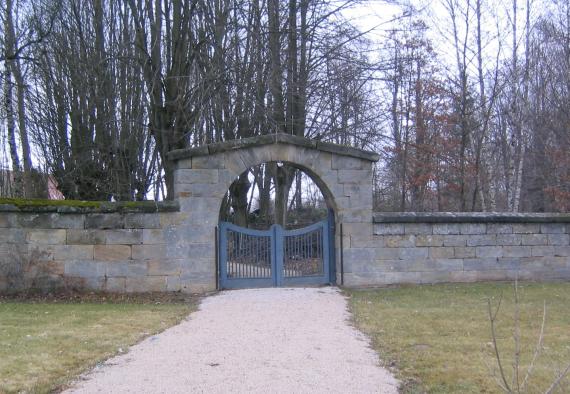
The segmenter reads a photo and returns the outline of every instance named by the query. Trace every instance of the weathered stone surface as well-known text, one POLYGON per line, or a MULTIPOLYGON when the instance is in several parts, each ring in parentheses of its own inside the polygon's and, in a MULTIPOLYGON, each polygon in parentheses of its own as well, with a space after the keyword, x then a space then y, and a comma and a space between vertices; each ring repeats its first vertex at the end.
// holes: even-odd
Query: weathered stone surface
POLYGON ((167 250, 168 249, 166 245, 148 245, 142 244, 144 245, 132 245, 132 260, 153 260, 166 258, 167 250))
POLYGON ((0 228, 3 228, 16 227, 19 225, 18 220, 18 214, 14 213, 6 212, 0 212, 0 228))
POLYGON ((218 169, 199 169, 194 168, 190 169, 180 169, 174 171, 174 180, 175 184, 209 184, 218 183, 219 178, 218 177, 219 173, 218 169))
POLYGON ((506 245, 508 246, 503 246, 503 256, 506 257, 527 257, 531 256, 531 247, 527 246, 510 246, 506 245))
POLYGON ((512 234, 513 232, 513 228, 511 224, 493 223, 488 223, 487 226, 487 233, 490 234, 512 234))
POLYGON ((531 249, 531 256, 535 257, 543 257, 554 256, 555 254, 555 247, 553 246, 533 246, 531 249))
POLYGON ((570 245, 570 234, 549 234, 547 235, 548 239, 548 245, 563 246, 565 246, 570 245))
POLYGON ((77 214, 40 213, 33 213, 29 214, 23 213, 18 216, 19 226, 26 228, 51 229, 61 228, 59 229, 80 229, 84 227, 85 215, 77 214))
POLYGON ((112 277, 110 278, 106 278, 105 287, 105 291, 111 292, 122 293, 126 291, 126 279, 123 277, 112 277))
POLYGON ((338 182, 344 184, 351 184, 358 183, 371 182, 372 178, 372 171, 354 170, 338 170, 338 182))
POLYGON ((414 247, 416 243, 414 235, 397 235, 393 236, 383 236, 382 238, 384 242, 384 246, 389 248, 406 247, 414 247))
POLYGON ((480 246, 476 247, 476 257, 486 258, 487 257, 502 257, 503 255, 503 251, 502 247, 498 246, 480 246))
POLYGON ((403 260, 421 259, 427 259, 429 255, 429 253, 428 248, 415 247, 413 248, 399 248, 399 258, 403 260))
POLYGON ((520 234, 498 234, 497 237, 497 245, 514 246, 523 244, 522 243, 522 235, 520 234))
POLYGON ((110 245, 123 244, 141 244, 143 241, 143 229, 123 229, 121 230, 110 230, 105 232, 106 244, 110 245))
POLYGON ((412 234, 416 235, 425 234, 427 235, 432 234, 432 229, 433 229, 431 224, 410 223, 406 223, 405 225, 404 223, 405 234, 412 234))
POLYGON ((565 224, 561 223, 546 223, 540 225, 540 232, 543 234, 562 234, 566 232, 566 228, 565 224))
POLYGON ((0 228, 0 243, 5 243, 9 244, 14 243, 26 243, 26 234, 25 230, 17 228, 0 228))
POLYGON ((212 156, 197 156, 192 158, 191 160, 192 166, 186 168, 201 169, 225 169, 225 161, 223 155, 214 155, 212 156))
POLYGON ((147 268, 147 263, 129 260, 124 261, 113 261, 106 264, 106 275, 109 277, 143 277, 149 275, 149 271, 147 268))
POLYGON ((386 224, 375 224, 373 228, 374 234, 375 235, 404 235, 404 224, 397 224, 390 223, 386 224))
POLYGON ((460 225, 460 230, 461 234, 465 234, 469 235, 476 234, 485 234, 486 232, 486 224, 465 223, 460 225))
POLYGON ((117 229, 124 228, 124 216, 120 214, 116 213, 110 214, 90 214, 85 217, 85 229, 117 229))
POLYGON ((80 229, 73 230, 70 229, 66 230, 67 244, 83 244, 92 245, 101 244, 105 244, 106 240, 106 232, 102 230, 91 229, 89 230, 78 230, 80 229))
POLYGON ((465 235, 448 235, 444 237, 444 246, 466 246, 467 240, 467 236, 465 235))
POLYGON ((465 271, 479 271, 494 270, 499 268, 497 258, 477 258, 473 259, 463 259, 463 267, 465 271))
POLYGON ((68 261, 69 260, 84 260, 93 259, 94 253, 94 247, 91 245, 50 245, 48 250, 50 250, 54 260, 68 261))
POLYGON ((447 235, 452 234, 460 234, 460 224, 455 223, 453 224, 449 223, 443 224, 435 223, 437 224, 433 224, 432 230, 434 235, 435 234, 447 235))
POLYGON ((548 243, 548 239, 547 235, 543 234, 524 234, 522 237, 522 245, 536 246, 541 245, 547 245, 548 243))
POLYGON ((486 235, 471 235, 467 237, 467 246, 492 246, 497 244, 496 237, 496 235, 492 234, 488 234, 486 235))
POLYGON ((432 247, 430 248, 429 249, 429 257, 432 259, 442 259, 451 258, 455 257, 454 247, 432 247))
POLYGON ((475 247, 454 247, 454 256, 457 258, 462 258, 460 259, 467 258, 475 258, 476 256, 476 251, 475 247))
POLYGON ((64 270, 66 275, 72 277, 80 277, 84 278, 91 277, 104 278, 106 269, 106 264, 101 262, 96 262, 92 260, 72 260, 70 259, 65 262, 64 270))
POLYGON ((443 246, 444 240, 444 236, 440 235, 417 235, 415 238, 415 245, 421 247, 427 247, 425 246, 434 247, 438 247, 443 246))
POLYGON ((182 265, 185 260, 179 259, 161 259, 159 260, 151 260, 147 262, 148 268, 148 275, 180 275, 182 265))
POLYGON ((124 227, 128 229, 152 229, 161 228, 160 221, 160 216, 155 214, 149 214, 133 213, 131 214, 126 214, 124 218, 125 219, 125 223, 124 227))
POLYGON ((94 259, 104 261, 115 261, 126 260, 131 259, 131 246, 127 245, 94 245, 94 259))
POLYGON ((27 241, 31 243, 42 244, 65 244, 66 240, 66 229, 52 229, 50 230, 29 230, 27 236, 27 241))
POLYGON ((166 285, 167 281, 166 276, 146 276, 144 277, 130 277, 126 278, 125 288, 127 292, 131 292, 135 293, 140 292, 157 292, 166 291, 166 285))
POLYGON ((540 227, 540 225, 536 224, 530 224, 524 223, 526 224, 513 224, 513 233, 528 234, 539 233, 540 227))
POLYGON ((364 168, 364 162, 359 159, 351 157, 334 155, 332 158, 332 168, 337 169, 360 170, 364 168))

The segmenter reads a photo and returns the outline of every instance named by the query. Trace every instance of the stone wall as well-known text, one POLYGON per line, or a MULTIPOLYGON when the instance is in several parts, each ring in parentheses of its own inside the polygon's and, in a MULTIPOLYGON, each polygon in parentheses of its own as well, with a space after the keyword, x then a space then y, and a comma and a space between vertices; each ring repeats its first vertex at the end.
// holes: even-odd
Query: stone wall
POLYGON ((348 237, 353 249, 344 253, 354 254, 351 260, 361 262, 345 267, 346 276, 345 283, 350 286, 379 286, 408 283, 468 282, 494 280, 512 280, 517 277, 522 280, 570 280, 570 214, 488 214, 484 213, 464 214, 440 213, 430 214, 408 213, 378 214, 374 216, 373 235, 365 238, 358 234, 348 237))
POLYGON ((120 204, 106 204, 103 209, 64 207, 33 207, 22 210, 14 206, 0 206, 0 291, 36 288, 43 290, 73 288, 119 292, 162 291, 202 291, 198 282, 193 284, 187 244, 184 240, 185 234, 178 229, 187 217, 178 211, 178 203, 159 203, 136 208, 126 208, 120 204))

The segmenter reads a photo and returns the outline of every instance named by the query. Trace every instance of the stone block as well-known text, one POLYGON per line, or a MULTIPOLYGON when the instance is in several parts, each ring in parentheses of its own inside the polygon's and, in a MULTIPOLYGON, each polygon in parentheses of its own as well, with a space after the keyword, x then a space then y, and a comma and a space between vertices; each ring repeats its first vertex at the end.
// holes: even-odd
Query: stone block
POLYGON ((412 247, 414 248, 399 248, 399 258, 403 260, 408 260, 426 258, 427 260, 429 253, 428 248, 412 247))
POLYGON ((548 245, 562 246, 566 246, 570 245, 570 234, 549 234, 547 235, 548 241, 548 245))
POLYGON ((107 279, 106 277, 105 287, 105 291, 115 293, 121 293, 125 292, 126 288, 126 279, 123 277, 108 277, 107 279))
POLYGON ((173 226, 177 226, 186 222, 187 222, 189 215, 187 212, 178 212, 174 213, 159 213, 159 219, 161 228, 165 228, 173 226))
POLYGON ((413 235, 391 235, 382 237, 385 247, 392 248, 405 247, 410 248, 416 246, 416 237, 413 235))
POLYGON ((94 245, 94 259, 104 261, 114 261, 127 260, 131 259, 131 245, 94 245))
POLYGON ((186 158, 188 159, 183 159, 176 161, 176 169, 191 169, 192 167, 192 158, 186 158))
POLYGON ((475 247, 454 247, 454 256, 457 258, 475 258, 476 256, 476 251, 475 247))
POLYGON ((180 169, 174 171, 174 184, 213 184, 218 183, 219 179, 218 175, 219 175, 218 169, 193 169, 180 169))
POLYGON ((54 245, 55 244, 66 244, 66 229, 50 229, 48 230, 29 230, 27 236, 27 240, 29 243, 42 244, 54 245))
POLYGON ((167 244, 167 238, 171 238, 176 235, 174 229, 171 228, 167 229, 142 229, 142 244, 167 244))
POLYGON ((104 278, 106 269, 106 264, 101 262, 97 262, 92 260, 69 260, 64 263, 65 276, 85 278, 89 277, 104 278))
POLYGON ((497 245, 511 246, 515 246, 523 244, 522 243, 522 235, 520 234, 498 234, 497 237, 497 245))
POLYGON ((543 234, 563 234, 566 232, 566 228, 565 224, 561 223, 545 223, 540 225, 540 233, 543 234))
POLYGON ((500 281, 511 280, 514 278, 510 274, 508 270, 498 269, 493 270, 478 271, 476 275, 476 281, 500 281))
POLYGON ((513 233, 524 234, 528 234, 539 233, 540 229, 540 224, 522 223, 520 224, 513 224, 513 233))
POLYGON ((4 212, 0 212, 0 228, 4 228, 17 227, 19 224, 18 215, 20 214, 14 213, 4 212))
POLYGON ((374 256, 375 260, 391 260, 398 259, 399 257, 399 249, 397 248, 377 248, 372 250, 374 250, 374 256))
POLYGON ((19 224, 21 227, 28 228, 55 229, 59 228, 62 229, 80 229, 84 228, 85 216, 81 214, 70 214, 48 213, 33 213, 27 214, 19 214, 18 217, 19 224))
POLYGON ((94 249, 93 245, 50 245, 49 249, 54 260, 61 260, 65 261, 70 260, 93 260, 94 254, 94 249))
POLYGON ((156 229, 161 227, 160 222, 160 215, 153 213, 131 213, 125 215, 125 228, 130 229, 156 229))
POLYGON ((530 246, 503 246, 503 256, 508 258, 513 257, 530 257, 532 252, 530 246))
POLYGON ((109 277, 142 277, 148 275, 147 263, 129 260, 124 260, 122 261, 113 261, 106 264, 106 275, 109 277))
POLYGON ((372 235, 372 223, 343 223, 343 236, 366 237, 372 235))
POLYGON ((332 169, 353 170, 359 170, 366 169, 365 162, 361 159, 346 156, 334 155, 332 158, 332 169))
POLYGON ((452 247, 432 247, 430 248, 429 249, 429 257, 432 259, 442 259, 451 258, 455 257, 454 248, 452 247))
POLYGON ((359 209, 355 209, 351 208, 349 209, 344 209, 338 213, 339 220, 346 222, 369 222, 372 214, 371 208, 359 209))
POLYGON ((487 226, 487 234, 512 234, 513 232, 513 228, 511 224, 495 223, 488 223, 487 226))
POLYGON ((192 163, 191 168, 196 169, 225 169, 225 161, 223 155, 206 155, 204 156, 197 156, 192 158, 192 163))
POLYGON ((406 234, 423 235, 427 235, 432 234, 432 226, 431 224, 423 223, 407 223, 404 225, 405 233, 406 234))
POLYGON ((148 275, 180 275, 181 271, 181 267, 184 260, 178 259, 162 259, 158 260, 151 260, 147 262, 148 268, 148 275))
POLYGON ((168 249, 166 245, 132 245, 132 260, 154 260, 166 258, 167 253, 167 249, 168 249))
MULTIPOLYGON (((564 257, 570 257, 570 246, 555 246, 555 256, 564 257)), ((570 258, 568 262, 569 264, 570 267, 570 258)))
POLYGON ((449 278, 450 276, 448 272, 442 271, 436 271, 432 272, 423 272, 421 276, 421 283, 423 284, 427 284, 444 283, 449 282, 449 278))
POLYGON ((0 243, 6 243, 11 244, 16 243, 26 243, 26 232, 24 229, 16 228, 0 228, 0 243))
POLYGON ((496 245, 496 235, 492 234, 488 234, 484 235, 471 235, 467 237, 467 246, 492 246, 496 245))
POLYGON ((446 235, 444 238, 444 246, 466 246, 467 240, 467 236, 465 235, 446 235))
POLYGON ((460 234, 460 224, 455 223, 441 224, 437 223, 432 225, 432 228, 433 234, 439 235, 460 234))
POLYGON ((498 269, 498 262, 497 258, 476 258, 474 259, 463 259, 463 269, 466 271, 480 271, 493 270, 498 269))
POLYGON ((404 235, 404 224, 396 223, 388 223, 384 224, 374 224, 373 229, 374 236, 375 235, 404 235))
POLYGON ((67 244, 84 244, 89 245, 104 244, 106 241, 106 235, 104 230, 78 230, 80 229, 75 230, 68 229, 66 232, 67 240, 67 244))
MULTIPOLYGON (((422 272, 388 272, 383 274, 384 284, 417 284, 421 283, 422 272)), ((374 283, 370 283, 371 286, 374 283)))
POLYGON ((103 214, 90 214, 85 217, 85 229, 119 229, 124 228, 124 216, 120 214, 116 213, 107 213, 103 214))
POLYGON ((421 247, 427 247, 425 246, 434 247, 439 247, 443 246, 444 239, 443 235, 419 235, 415 237, 415 245, 421 247))
POLYGON ((126 283, 125 288, 126 292, 131 292, 135 293, 140 292, 160 292, 166 290, 166 276, 148 276, 146 277, 134 277, 126 278, 126 283))
POLYGON ((370 184, 372 181, 372 171, 368 170, 338 170, 338 182, 344 184, 359 183, 366 184, 370 184))
POLYGON ((345 241, 344 245, 350 245, 351 248, 381 248, 385 246, 384 237, 373 236, 363 237, 356 236, 352 236, 348 237, 348 243, 345 241))
POLYGON ((498 246, 479 246, 477 247, 476 248, 476 257, 480 258, 497 257, 503 257, 503 251, 502 247, 498 246))
POLYGON ((367 190, 367 191, 357 195, 353 195, 349 197, 349 204, 350 208, 355 209, 366 209, 367 216, 364 219, 368 221, 372 215, 372 211, 373 199, 371 190, 367 190))
POLYGON ((141 244, 143 239, 143 230, 139 229, 123 229, 121 230, 109 230, 105 232, 106 240, 106 244, 110 245, 133 244, 141 244))
POLYGON ((460 224, 460 233, 463 234, 471 235, 478 234, 485 234, 486 232, 486 224, 478 223, 464 223, 460 224))
POLYGON ((522 237, 522 245, 537 246, 543 245, 547 245, 548 243, 548 239, 547 235, 543 234, 524 234, 522 237))
MULTIPOLYGON (((350 261, 356 263, 375 260, 380 250, 391 250, 389 249, 383 249, 361 248, 353 248, 349 249, 344 249, 344 259, 346 263, 350 261)), ((387 253, 392 253, 391 251, 387 253)), ((388 258, 393 258, 392 256, 388 258)))
POLYGON ((175 187, 175 196, 196 197, 214 197, 223 198, 228 189, 226 185, 221 183, 207 184, 194 183, 192 184, 177 184, 175 187))
POLYGON ((166 291, 172 292, 176 292, 181 290, 181 283, 180 276, 170 275, 166 277, 166 291))
POLYGON ((553 246, 533 246, 531 249, 531 256, 536 257, 540 257, 544 256, 545 257, 550 256, 554 256, 555 254, 555 247, 553 246))

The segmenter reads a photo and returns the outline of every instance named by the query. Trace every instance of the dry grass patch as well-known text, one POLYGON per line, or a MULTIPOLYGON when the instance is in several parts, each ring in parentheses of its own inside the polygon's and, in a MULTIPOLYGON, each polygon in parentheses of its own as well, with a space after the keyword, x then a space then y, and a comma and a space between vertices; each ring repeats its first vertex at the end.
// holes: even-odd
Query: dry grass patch
MULTIPOLYGON (((497 336, 498 344, 504 358, 503 363, 510 380, 514 355, 514 296, 512 284, 482 283, 405 287, 363 291, 349 291, 350 303, 356 325, 371 337, 375 348, 383 359, 397 368, 400 377, 405 383, 403 392, 456 393, 490 393, 501 392, 493 375, 498 373, 493 352, 491 332, 487 309, 487 299, 492 298, 494 303, 502 296, 502 303, 498 318, 497 336)), ((551 284, 519 283, 521 344, 522 344, 521 362, 523 378, 534 351, 542 322, 543 304, 546 300, 547 312, 543 349, 530 380, 527 393, 544 392, 557 375, 570 361, 570 283, 551 284)), ((570 380, 567 376, 557 392, 567 392, 570 380)))
POLYGON ((126 351, 128 347, 145 337, 159 332, 183 319, 195 308, 195 303, 187 299, 170 299, 150 297, 98 296, 89 295, 46 300, 39 298, 28 300, 0 298, 0 392, 50 392, 97 363, 115 354, 126 351))

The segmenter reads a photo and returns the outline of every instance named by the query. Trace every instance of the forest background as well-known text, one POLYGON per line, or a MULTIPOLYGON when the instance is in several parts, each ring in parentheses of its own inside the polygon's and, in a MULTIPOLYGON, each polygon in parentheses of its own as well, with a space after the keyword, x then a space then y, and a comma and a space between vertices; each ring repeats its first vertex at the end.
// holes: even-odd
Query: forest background
MULTIPOLYGON (((271 133, 285 133, 377 151, 382 156, 374 171, 374 204, 379 211, 448 211, 569 212, 570 201, 570 4, 564 0, 434 0, 430 1, 284 0, 0 0, 0 124, 2 180, 0 187, 1 196, 42 197, 47 177, 55 182, 66 199, 121 201, 172 198, 173 168, 166 156, 170 150, 271 133)), ((270 198, 284 210, 288 201, 299 208, 303 203, 300 171, 270 162, 243 175, 229 188, 228 202, 235 212, 243 209, 255 188, 261 212, 268 212, 270 198)))

